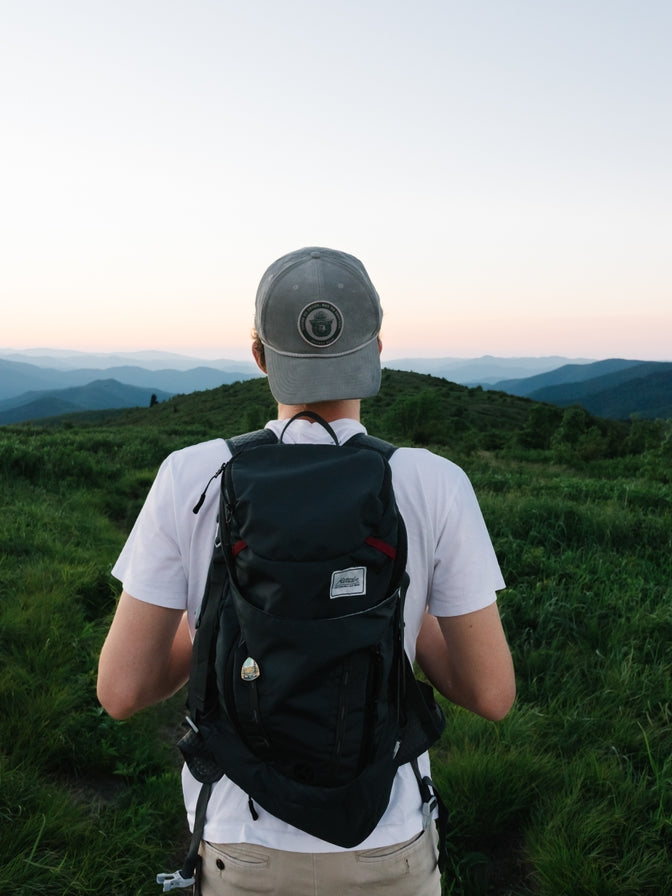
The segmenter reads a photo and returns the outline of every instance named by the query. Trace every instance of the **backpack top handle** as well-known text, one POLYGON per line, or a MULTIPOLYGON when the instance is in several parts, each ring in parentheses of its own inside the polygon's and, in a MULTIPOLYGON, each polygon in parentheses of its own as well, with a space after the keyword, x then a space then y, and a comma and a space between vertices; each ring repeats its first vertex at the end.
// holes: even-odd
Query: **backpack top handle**
POLYGON ((282 431, 279 441, 283 442, 284 435, 289 426, 297 419, 303 417, 309 418, 315 422, 320 423, 334 441, 335 445, 339 445, 338 439, 333 429, 326 420, 316 413, 312 411, 305 410, 299 412, 289 419, 282 431))

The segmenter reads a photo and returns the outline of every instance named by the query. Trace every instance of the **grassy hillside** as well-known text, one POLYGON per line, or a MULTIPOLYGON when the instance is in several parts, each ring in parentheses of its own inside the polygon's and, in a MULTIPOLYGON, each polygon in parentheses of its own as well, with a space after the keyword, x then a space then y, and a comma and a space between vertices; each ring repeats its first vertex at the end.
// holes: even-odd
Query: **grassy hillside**
MULTIPOLYGON (((389 371, 379 397, 365 405, 364 417, 371 431, 404 444, 428 444, 463 465, 475 485, 508 585, 499 602, 516 663, 519 697, 506 721, 495 726, 449 705, 447 731, 434 752, 434 770, 450 807, 450 864, 444 892, 456 896, 659 896, 667 891, 672 860, 672 658, 672 426, 648 422, 618 423, 506 395, 456 386, 436 378, 389 371)), ((81 415, 47 425, 4 427, 0 432, 1 543, 0 584, 0 891, 12 896, 144 895, 157 893, 154 874, 180 866, 185 833, 175 743, 184 696, 121 724, 108 719, 94 699, 97 656, 119 591, 109 572, 165 453, 188 443, 260 426, 273 407, 265 382, 257 380, 176 398, 151 408, 81 415)))
MULTIPOLYGON (((549 448, 553 440, 567 444, 571 442, 580 455, 586 441, 592 440, 593 456, 612 456, 629 452, 633 429, 628 423, 596 418, 578 409, 567 410, 500 392, 462 386, 434 376, 384 369, 380 393, 362 405, 362 420, 372 432, 384 438, 420 445, 446 445, 459 451, 499 450, 519 444, 531 448, 549 448), (569 427, 562 422, 567 419, 572 421, 569 427)), ((148 429, 150 442, 169 450, 197 440, 229 435, 261 427, 276 411, 266 380, 257 378, 201 392, 180 395, 154 406, 68 415, 37 421, 35 428, 44 430, 94 427, 148 429)), ((651 424, 654 441, 658 437, 658 424, 651 424)))

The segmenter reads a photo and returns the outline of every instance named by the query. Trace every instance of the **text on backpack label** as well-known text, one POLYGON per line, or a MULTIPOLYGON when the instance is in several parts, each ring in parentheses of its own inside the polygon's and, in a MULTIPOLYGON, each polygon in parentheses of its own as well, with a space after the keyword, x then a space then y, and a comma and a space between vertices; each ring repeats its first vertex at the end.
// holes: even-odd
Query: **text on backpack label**
POLYGON ((362 595, 366 595, 366 567, 353 567, 347 569, 334 571, 331 578, 330 597, 332 599, 345 596, 362 595))

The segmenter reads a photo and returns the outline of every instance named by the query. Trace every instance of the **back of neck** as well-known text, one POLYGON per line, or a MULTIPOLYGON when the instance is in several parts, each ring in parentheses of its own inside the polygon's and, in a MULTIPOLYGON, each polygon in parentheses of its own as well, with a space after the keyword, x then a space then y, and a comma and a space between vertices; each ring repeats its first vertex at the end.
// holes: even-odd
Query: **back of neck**
POLYGON ((329 423, 339 419, 353 419, 359 421, 361 403, 360 399, 344 399, 333 401, 317 402, 309 404, 291 405, 278 403, 278 419, 289 419, 301 411, 313 411, 329 423))

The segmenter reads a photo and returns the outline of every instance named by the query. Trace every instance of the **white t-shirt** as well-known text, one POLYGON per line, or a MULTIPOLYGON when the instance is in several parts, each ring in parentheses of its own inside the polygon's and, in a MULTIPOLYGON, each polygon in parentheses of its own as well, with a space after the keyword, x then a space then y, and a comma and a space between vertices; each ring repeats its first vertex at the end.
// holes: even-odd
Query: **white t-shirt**
MULTIPOLYGON (((426 607, 436 617, 461 615, 492 605, 504 583, 478 503, 466 474, 453 463, 423 449, 398 448, 390 460, 395 496, 407 528, 409 585, 405 607, 405 646, 410 659, 415 659, 415 643, 426 607)), ((215 532, 219 498, 219 479, 211 484, 198 515, 192 511, 210 478, 231 455, 223 439, 215 439, 174 452, 163 462, 132 531, 112 571, 123 584, 124 590, 135 598, 161 606, 187 610, 192 633, 206 582, 215 532)), ((255 802, 259 820, 251 818, 247 795, 225 776, 214 786, 208 806, 204 839, 214 843, 241 842, 255 843, 282 850, 304 852, 330 852, 342 849, 301 831, 267 813, 255 802)), ((371 835, 356 848, 369 849, 403 842, 422 830, 422 816, 418 785, 409 764, 398 769, 387 810, 371 835)), ((285 431, 284 442, 319 443, 333 441, 322 426, 299 418, 285 431)), ((191 826, 200 785, 184 766, 182 787, 191 826)), ((330 423, 341 443, 365 429, 359 422, 347 418, 330 423)), ((285 425, 284 421, 272 421, 266 426, 279 436, 285 425)), ((429 774, 429 756, 420 757, 421 772, 429 774)))

